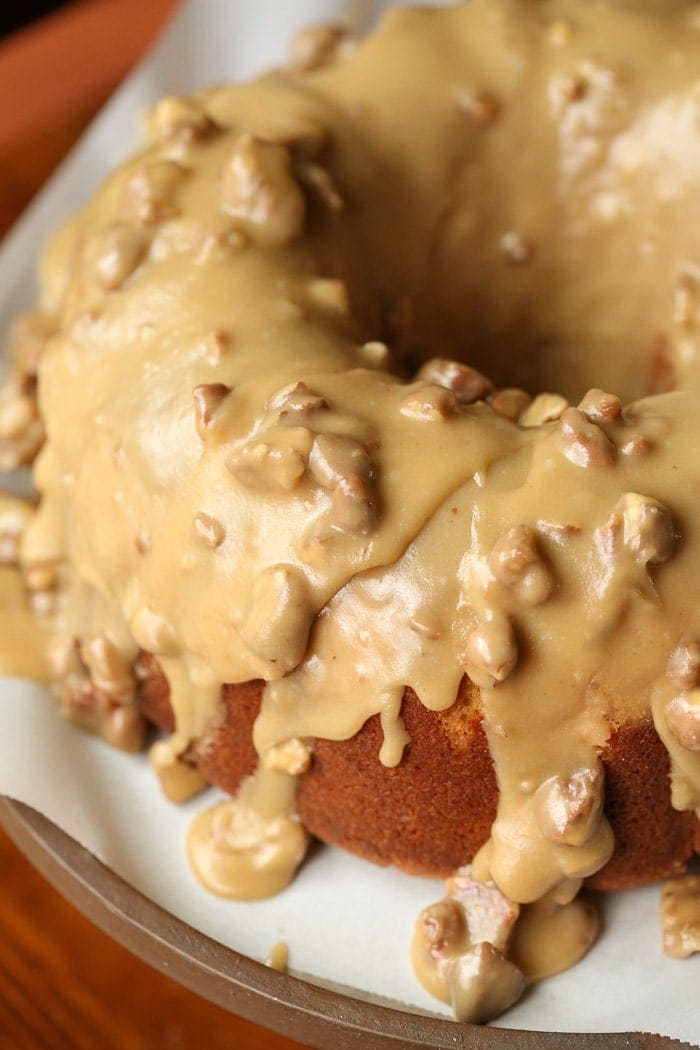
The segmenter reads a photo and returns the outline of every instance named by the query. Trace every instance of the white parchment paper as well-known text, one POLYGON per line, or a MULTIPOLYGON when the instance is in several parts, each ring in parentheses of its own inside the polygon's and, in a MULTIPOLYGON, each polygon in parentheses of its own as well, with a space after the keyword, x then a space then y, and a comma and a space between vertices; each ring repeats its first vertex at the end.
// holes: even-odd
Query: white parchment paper
MULTIPOLYGON (((357 989, 357 993, 383 997, 414 1010, 445 1012, 416 982, 409 964, 408 949, 415 917, 422 908, 440 897, 442 884, 375 867, 327 846, 314 851, 293 884, 277 898, 247 905, 221 901, 202 890, 189 872, 184 851, 185 828, 198 808, 215 800, 215 793, 178 808, 163 799, 145 758, 124 756, 62 722, 45 692, 23 681, 0 681, 0 793, 33 805, 139 890, 208 936, 260 960, 280 938, 289 944, 291 971, 357 989)), ((244 78, 283 59, 290 35, 302 24, 346 14, 349 5, 337 0, 190 0, 168 29, 158 47, 126 82, 6 241, 0 253, 0 324, 4 329, 13 313, 30 305, 34 294, 34 265, 40 245, 57 223, 77 208, 137 142, 137 113, 166 92, 182 92, 219 80, 244 78)), ((606 927, 598 945, 576 969, 543 983, 498 1023, 504 1026, 563 1031, 649 1030, 697 1043, 700 1038, 700 957, 680 963, 661 955, 657 887, 602 899, 606 927)), ((359 28, 370 23, 387 3, 368 1, 350 8, 359 28)))

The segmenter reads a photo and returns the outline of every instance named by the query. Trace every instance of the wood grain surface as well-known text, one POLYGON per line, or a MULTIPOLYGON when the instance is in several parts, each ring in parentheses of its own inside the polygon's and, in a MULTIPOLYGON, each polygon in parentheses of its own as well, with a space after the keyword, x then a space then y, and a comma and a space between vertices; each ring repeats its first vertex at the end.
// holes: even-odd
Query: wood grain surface
MULTIPOLYGON (((301 1045, 236 1017, 202 999, 144 964, 92 925, 50 887, 0 829, 0 1050, 281 1050, 293 1050, 301 1045)), ((175 0, 84 0, 0 43, 0 233, 10 225, 112 90, 140 56, 175 5, 175 0)))
POLYGON ((179 0, 79 0, 63 9, 0 42, 0 234, 6 230, 117 85, 151 43, 160 28, 177 7, 179 0))
POLYGON ((4 1050, 182 1050, 295 1050, 299 1044, 227 1013, 150 968, 103 934, 54 891, 17 850, 0 829, 0 1047, 4 1050))

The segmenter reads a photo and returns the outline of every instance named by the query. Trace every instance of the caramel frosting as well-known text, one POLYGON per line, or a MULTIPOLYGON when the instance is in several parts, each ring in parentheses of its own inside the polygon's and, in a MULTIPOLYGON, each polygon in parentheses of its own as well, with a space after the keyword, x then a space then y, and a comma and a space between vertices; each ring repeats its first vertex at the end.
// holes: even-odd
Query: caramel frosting
POLYGON ((286 973, 288 966, 288 947, 285 941, 279 941, 270 950, 264 961, 267 966, 282 973, 286 973))
POLYGON ((662 886, 661 903, 663 938, 663 950, 668 956, 678 959, 685 958, 700 950, 700 875, 688 875, 677 879, 670 880, 662 886))
MULTIPOLYGON (((181 799, 202 787, 189 749, 220 721, 222 683, 267 682, 253 737, 261 766, 236 799, 196 818, 188 845, 195 872, 215 892, 246 898, 280 890, 303 858, 306 836, 294 812, 295 781, 313 762, 313 739, 346 740, 378 713, 385 736, 376 761, 395 767, 408 740, 400 709, 407 685, 431 711, 451 707, 465 674, 477 689, 501 797, 491 837, 474 860, 473 877, 513 906, 537 907, 530 929, 571 929, 582 952, 590 941, 584 911, 570 903, 581 882, 607 862, 615 844, 602 810, 605 786, 599 755, 615 723, 650 709, 673 760, 674 805, 700 808, 700 623, 696 568, 700 563, 697 382, 700 332, 700 107, 698 2, 635 7, 595 0, 475 0, 452 7, 393 9, 364 43, 318 28, 297 41, 291 68, 245 84, 162 101, 148 117, 149 146, 110 177, 92 202, 54 238, 43 257, 41 307, 16 334, 15 371, 0 406, 0 453, 10 465, 28 460, 46 432, 34 472, 42 503, 20 542, 26 583, 56 611, 51 663, 65 713, 130 750, 143 740, 133 668, 139 650, 155 655, 167 679, 177 730, 152 753, 169 796, 181 799), (85 712, 85 691, 94 686, 98 708, 85 712)), ((459 1015, 483 1019, 551 966, 485 936, 460 947, 460 973, 479 973, 483 986, 459 978, 459 1015)))
POLYGON ((19 543, 33 516, 33 507, 24 500, 2 493, 0 497, 0 675, 4 677, 17 677, 28 678, 44 683, 49 681, 46 651, 50 635, 48 622, 41 615, 41 606, 32 608, 30 597, 19 568, 19 543))

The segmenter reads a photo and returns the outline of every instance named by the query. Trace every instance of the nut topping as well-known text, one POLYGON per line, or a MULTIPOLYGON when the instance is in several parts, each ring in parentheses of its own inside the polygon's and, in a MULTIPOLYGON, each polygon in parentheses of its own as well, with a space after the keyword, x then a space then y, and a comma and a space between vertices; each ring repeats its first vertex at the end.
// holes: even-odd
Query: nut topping
POLYGON ((520 421, 521 425, 528 427, 533 427, 559 420, 569 406, 569 402, 565 398, 557 394, 543 393, 536 396, 523 412, 520 421))
POLYGON ((446 420, 451 413, 455 410, 457 402, 454 393, 447 388, 430 383, 424 383, 412 389, 401 401, 400 410, 401 414, 407 418, 421 422, 438 422, 446 420))
POLYGON ((639 457, 648 455, 652 448, 652 444, 646 436, 638 433, 632 433, 627 438, 619 447, 620 453, 626 456, 635 457, 639 457))
POLYGON ((242 641, 261 659, 275 665, 276 676, 281 677, 293 670, 303 658, 314 611, 305 577, 295 568, 283 566, 273 566, 262 573, 253 584, 251 606, 241 630, 242 641))
POLYGON ((529 394, 518 388, 504 388, 493 395, 490 401, 492 408, 499 414, 513 421, 517 422, 533 401, 529 394))
POLYGON ((667 677, 671 680, 686 688, 692 687, 700 684, 700 641, 692 640, 680 643, 674 650, 669 658, 666 671, 667 677))
POLYGON ((354 476, 364 481, 370 480, 372 470, 371 460, 365 448, 358 442, 350 438, 333 434, 321 434, 316 436, 309 457, 309 472, 314 481, 324 488, 332 489, 341 481, 354 476))
POLYGON ((218 330, 214 330, 206 335, 198 344, 198 349, 205 358, 209 364, 216 366, 221 363, 222 359, 230 348, 231 342, 231 337, 228 333, 218 330))
POLYGON ((258 120, 251 130, 255 138, 274 144, 288 147, 297 158, 305 160, 319 159, 329 145, 331 134, 329 127, 315 118, 300 112, 286 112, 281 108, 273 114, 258 120))
POLYGON ((374 528, 377 517, 377 505, 373 492, 365 481, 356 474, 351 474, 340 479, 335 488, 331 499, 330 520, 332 528, 345 533, 366 535, 374 528))
POLYGON ((429 993, 451 1005, 458 1020, 482 1023, 496 1016, 515 1002, 523 992, 525 985, 523 973, 504 956, 520 909, 518 905, 509 901, 491 884, 487 886, 478 883, 469 876, 469 869, 462 869, 446 883, 447 899, 425 908, 417 920, 411 951, 413 966, 419 980, 429 993))
POLYGON ((598 425, 589 421, 578 409, 568 408, 560 418, 558 431, 564 456, 577 467, 608 466, 614 462, 616 449, 604 432, 598 425))
POLYGON ((325 399, 313 392, 302 380, 282 388, 267 401, 266 409, 275 423, 284 426, 298 426, 304 424, 316 413, 328 408, 328 404, 325 399))
POLYGON ((262 755, 262 764, 265 769, 284 772, 292 776, 298 776, 304 773, 311 767, 311 752, 307 744, 302 740, 295 737, 283 743, 270 748, 262 755))
POLYGON ((33 592, 43 592, 53 590, 57 584, 58 576, 58 561, 50 560, 52 561, 37 561, 24 565, 24 582, 27 589, 33 592))
POLYGON ((603 798, 603 777, 601 768, 577 770, 569 779, 559 776, 550 778, 538 789, 537 794, 540 827, 545 838, 552 842, 569 846, 581 846, 588 842, 596 832, 602 810, 603 798))
POLYGON ((588 391, 577 407, 586 417, 590 422, 614 422, 620 420, 622 413, 622 405, 620 399, 599 389, 595 388, 588 391))
POLYGON ((623 542, 632 553, 639 564, 643 566, 660 564, 668 560, 673 553, 676 540, 672 519, 668 508, 652 497, 645 496, 630 491, 621 497, 615 511, 621 515, 623 523, 623 542))
POLYGON ((486 687, 505 681, 516 667, 518 656, 517 646, 513 630, 508 617, 499 613, 492 613, 490 617, 473 629, 468 638, 465 652, 460 662, 473 682, 480 687, 486 687))
POLYGON ((693 752, 700 752, 700 688, 694 687, 670 699, 665 706, 665 714, 668 727, 673 736, 684 749, 693 752))
POLYGON ((25 392, 22 383, 13 376, 0 389, 0 470, 9 471, 32 462, 43 443, 44 429, 39 415, 34 392, 25 392))
POLYGON ((489 379, 471 367, 446 358, 433 358, 423 364, 417 373, 416 378, 430 384, 436 384, 452 391, 458 404, 470 404, 476 401, 485 399, 493 390, 493 385, 489 379))
POLYGON ((34 379, 36 377, 40 361, 47 343, 57 330, 56 318, 51 314, 39 310, 19 315, 11 324, 9 334, 10 354, 16 376, 34 379))
POLYGON ((105 292, 114 291, 121 287, 136 269, 144 257, 147 246, 147 241, 142 232, 127 225, 118 223, 104 228, 92 237, 88 245, 88 262, 93 279, 105 292))
POLYGON ((309 295, 313 303, 323 309, 344 315, 350 314, 350 305, 348 291, 345 282, 341 280, 328 278, 315 278, 309 284, 308 289, 309 295))
POLYGON ((229 214, 245 223, 260 240, 272 244, 282 244, 291 241, 302 232, 305 213, 305 200, 292 172, 291 155, 286 147, 257 139, 245 133, 238 140, 225 167, 222 178, 221 201, 223 209, 229 214))
POLYGON ((80 655, 81 646, 76 638, 66 637, 54 641, 49 652, 49 662, 56 681, 54 687, 58 695, 61 713, 67 718, 87 731, 101 737, 116 748, 132 753, 138 752, 142 747, 145 733, 145 721, 133 703, 135 688, 134 681, 124 663, 111 652, 107 656, 107 647, 87 645, 87 652, 93 660, 98 678, 103 674, 103 684, 110 686, 111 692, 98 687, 80 655))
POLYGON ((347 28, 341 25, 317 24, 302 29, 293 36, 290 48, 290 65, 297 72, 310 72, 331 64, 338 59, 349 55, 355 46, 355 42, 349 34, 347 28))
POLYGON ((21 499, 3 495, 0 504, 0 564, 9 565, 14 565, 18 564, 20 539, 34 516, 35 510, 30 504, 21 499))
POLYGON ((202 439, 206 438, 216 415, 226 397, 230 394, 231 388, 221 383, 201 384, 193 389, 195 408, 195 420, 198 433, 202 439))
POLYGON ((330 172, 319 164, 306 163, 299 166, 299 176, 305 185, 331 213, 337 213, 343 211, 345 204, 344 199, 337 187, 334 179, 330 172))
POLYGON ((364 364, 368 367, 380 369, 385 369, 389 367, 391 356, 390 350, 384 342, 373 340, 365 343, 359 347, 358 352, 361 357, 364 364))
POLYGON ((177 652, 176 634, 172 625, 162 615, 143 605, 135 614, 130 625, 131 632, 136 642, 144 651, 157 655, 170 656, 177 652))
POLYGON ((664 883, 661 893, 661 904, 664 953, 672 958, 679 959, 687 958, 694 953, 700 951, 700 875, 687 875, 664 883))
POLYGON ((116 646, 106 635, 99 635, 81 642, 80 656, 89 673, 93 684, 113 699, 121 703, 127 703, 133 700, 135 695, 135 681, 131 668, 131 661, 125 659, 116 646))
POLYGON ((459 101, 461 107, 473 120, 479 126, 486 127, 492 124, 499 115, 501 107, 500 100, 493 94, 485 91, 474 94, 462 96, 459 101))
POLYGON ((552 578, 537 549, 537 541, 535 531, 523 524, 512 528, 500 537, 489 555, 489 564, 496 579, 504 586, 512 590, 521 601, 531 605, 537 605, 547 600, 552 590, 552 578))
POLYGON ((132 174, 126 186, 124 194, 124 212, 142 225, 149 225, 173 218, 177 213, 174 203, 176 195, 186 171, 176 162, 168 160, 157 160, 143 165, 132 174))
POLYGON ((470 867, 460 868, 456 873, 446 880, 445 887, 448 897, 458 901, 463 908, 467 919, 470 939, 472 943, 487 941, 502 951, 506 948, 513 928, 519 916, 520 908, 518 904, 510 900, 491 882, 485 884, 472 877, 470 867))
POLYGON ((217 125, 196 100, 173 95, 161 99, 147 116, 147 131, 152 142, 167 145, 172 143, 187 145, 205 138, 216 131, 217 125))
POLYGON ((268 431, 263 439, 248 443, 226 462, 227 468, 239 481, 248 486, 291 492, 302 479, 306 471, 309 455, 314 438, 313 432, 306 428, 290 426, 268 431))
POLYGON ((464 909, 458 901, 451 899, 445 899, 427 907, 421 913, 419 921, 422 925, 422 934, 429 947, 430 954, 435 957, 449 953, 457 953, 465 947, 469 933, 464 909))
POLYGON ((450 999, 456 1020, 482 1024, 498 1016, 515 1003, 522 995, 525 988, 525 980, 521 971, 500 952, 487 941, 476 945, 457 959, 449 974, 450 999))
POLYGON ((71 675, 85 676, 86 669, 80 657, 80 649, 78 639, 74 637, 56 636, 50 642, 47 651, 47 659, 53 678, 59 680, 64 679, 71 675))
MULTIPOLYGON (((143 717, 135 707, 118 705, 98 715, 96 723, 91 724, 89 719, 81 724, 90 731, 101 737, 111 746, 131 754, 137 753, 142 750, 145 736, 145 722, 143 717)), ((77 714, 71 715, 69 710, 68 716, 77 719, 77 714)))
POLYGON ((198 512, 194 518, 194 528, 197 535, 205 545, 214 549, 220 546, 225 538, 225 530, 222 524, 215 518, 203 512, 198 512))

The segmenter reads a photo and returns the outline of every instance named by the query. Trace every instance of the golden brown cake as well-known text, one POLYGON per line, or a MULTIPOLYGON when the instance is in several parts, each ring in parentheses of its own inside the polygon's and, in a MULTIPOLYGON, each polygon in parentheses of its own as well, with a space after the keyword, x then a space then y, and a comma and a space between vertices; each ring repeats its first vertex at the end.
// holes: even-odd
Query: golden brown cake
POLYGON ((682 872, 692 853, 700 795, 699 413, 700 251, 700 7, 696 1, 653 6, 567 0, 474 0, 447 9, 394 9, 365 42, 319 26, 296 39, 291 68, 245 84, 162 101, 148 117, 149 146, 115 172, 88 206, 55 237, 43 259, 41 308, 16 330, 16 368, 0 406, 0 451, 8 465, 30 459, 46 434, 34 471, 42 502, 20 543, 19 558, 37 611, 53 615, 52 669, 63 713, 130 751, 142 746, 147 719, 167 733, 151 747, 152 763, 168 796, 183 800, 211 781, 237 797, 196 818, 188 843, 199 880, 218 893, 246 899, 281 890, 303 858, 308 832, 377 862, 447 876, 447 898, 420 917, 413 956, 420 979, 462 1016, 482 1021, 515 1000, 525 983, 570 963, 590 945, 596 926, 579 886, 618 890, 682 872), (565 946, 545 964, 531 947, 544 941, 565 946))
MULTIPOLYGON (((380 864, 393 864, 412 874, 445 876, 469 862, 488 836, 496 812, 497 784, 475 692, 464 677, 455 703, 444 712, 430 712, 409 689, 402 704, 402 717, 410 739, 400 765, 389 769, 375 760, 383 739, 378 716, 373 716, 349 741, 314 740, 312 765, 300 778, 297 801, 302 823, 313 835, 380 864), (469 821, 459 818, 466 810, 469 821)), ((669 797, 669 757, 649 718, 639 718, 615 726, 600 757, 605 771, 605 812, 615 834, 615 852, 609 861, 586 881, 594 888, 604 890, 628 889, 683 872, 697 842, 698 826, 695 814, 674 810, 669 797)), ((252 743, 252 727, 259 711, 263 682, 224 687, 225 718, 206 740, 195 761, 207 780, 234 795, 242 779, 254 773, 258 759, 252 743)), ((164 731, 173 733, 175 722, 167 695, 167 684, 152 658, 141 659, 140 707, 145 716, 164 731)))

